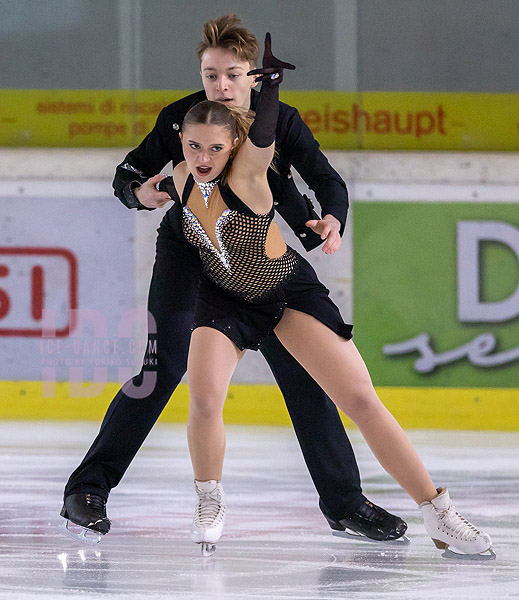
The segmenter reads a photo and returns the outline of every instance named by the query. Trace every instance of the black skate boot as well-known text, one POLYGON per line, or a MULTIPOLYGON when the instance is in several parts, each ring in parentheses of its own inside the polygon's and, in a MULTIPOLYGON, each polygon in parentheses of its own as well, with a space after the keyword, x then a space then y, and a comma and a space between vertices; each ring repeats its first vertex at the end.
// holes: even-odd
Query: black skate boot
POLYGON ((319 506, 333 531, 332 534, 339 537, 364 537, 374 541, 381 541, 385 542, 396 541, 407 544, 411 541, 404 535, 407 529, 407 525, 400 517, 393 515, 380 507, 371 502, 363 496, 361 502, 354 510, 338 520, 336 520, 330 516, 320 499, 319 506))
POLYGON ((66 497, 60 515, 66 519, 62 526, 67 533, 79 541, 91 544, 98 544, 102 536, 109 532, 111 523, 106 514, 106 501, 98 495, 88 493, 70 494, 66 497))

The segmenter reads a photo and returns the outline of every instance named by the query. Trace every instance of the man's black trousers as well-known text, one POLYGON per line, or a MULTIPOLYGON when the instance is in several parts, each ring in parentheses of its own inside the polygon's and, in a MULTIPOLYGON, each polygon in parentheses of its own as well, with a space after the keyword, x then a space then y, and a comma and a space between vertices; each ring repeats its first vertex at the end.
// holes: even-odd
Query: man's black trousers
MULTIPOLYGON (((148 301, 148 311, 155 318, 156 334, 150 322, 148 351, 141 372, 123 386, 109 406, 98 435, 80 465, 71 475, 65 489, 65 496, 80 492, 91 492, 107 499, 111 489, 117 486, 186 371, 190 335, 201 263, 197 251, 184 240, 181 233, 179 207, 174 206, 166 214, 158 231, 155 262, 148 301)), ((315 382, 272 334, 263 344, 261 350, 269 365, 282 392, 306 463, 318 493, 328 512, 337 519, 342 518, 350 506, 358 503, 361 490, 359 473, 354 453, 335 406, 315 382)))

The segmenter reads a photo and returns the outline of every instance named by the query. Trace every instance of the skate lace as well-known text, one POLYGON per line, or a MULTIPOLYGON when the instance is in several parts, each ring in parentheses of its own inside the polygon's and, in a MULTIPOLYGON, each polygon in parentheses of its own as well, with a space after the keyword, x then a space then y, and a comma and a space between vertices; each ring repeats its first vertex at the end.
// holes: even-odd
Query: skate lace
POLYGON ((223 518, 225 514, 225 506, 222 502, 222 498, 220 490, 216 489, 211 492, 203 492, 197 491, 198 496, 198 500, 195 515, 195 519, 197 526, 208 528, 217 525, 223 518))
POLYGON ((105 510, 106 502, 100 497, 96 495, 92 495, 88 493, 86 496, 86 502, 89 507, 93 510, 104 516, 105 510))
POLYGON ((457 512, 452 504, 445 512, 439 514, 440 520, 444 528, 444 532, 448 532, 455 537, 459 539, 468 541, 476 539, 481 533, 475 526, 457 512))

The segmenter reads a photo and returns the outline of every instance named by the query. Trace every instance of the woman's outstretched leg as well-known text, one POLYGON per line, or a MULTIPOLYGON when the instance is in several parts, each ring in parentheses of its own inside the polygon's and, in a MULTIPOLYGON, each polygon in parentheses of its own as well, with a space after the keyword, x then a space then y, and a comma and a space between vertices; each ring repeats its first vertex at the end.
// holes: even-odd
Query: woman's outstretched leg
POLYGON ((491 548, 492 543, 490 537, 476 528, 456 511, 446 489, 436 489, 426 469, 397 422, 378 398, 363 360, 352 341, 340 337, 312 316, 288 308, 275 330, 280 341, 327 393, 342 411, 356 423, 374 454, 384 468, 408 493, 420 505, 426 529, 438 548, 450 548, 455 553, 481 555, 485 558, 495 558, 491 548))
POLYGON ((202 553, 207 556, 215 551, 215 544, 222 535, 226 509, 225 500, 221 479, 225 449, 225 435, 223 419, 223 409, 231 377, 243 353, 222 333, 212 328, 202 327, 194 330, 191 339, 188 361, 188 379, 190 395, 188 426, 188 441, 195 478, 195 489, 197 496, 197 503, 191 530, 191 540, 202 545, 202 553))
POLYGON ((424 466, 401 427, 379 399, 372 384, 367 368, 353 341, 342 338, 312 316, 288 308, 275 331, 281 342, 324 389, 340 409, 357 424, 363 436, 381 465, 407 492, 418 504, 430 500, 437 495, 436 489, 424 466))

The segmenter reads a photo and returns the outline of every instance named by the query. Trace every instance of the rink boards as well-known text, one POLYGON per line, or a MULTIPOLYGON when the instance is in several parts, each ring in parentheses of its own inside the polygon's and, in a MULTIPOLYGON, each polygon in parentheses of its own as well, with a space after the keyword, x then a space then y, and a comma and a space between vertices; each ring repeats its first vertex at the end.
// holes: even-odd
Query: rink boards
MULTIPOLYGON (((377 392, 384 403, 404 428, 415 429, 484 430, 519 431, 519 389, 412 388, 406 387, 377 387, 377 392)), ((70 383, 57 383, 54 397, 42 397, 42 382, 3 381, 0 396, 0 419, 48 420, 101 420, 109 404, 119 389, 119 383, 108 383, 101 394, 93 397, 71 397, 70 383)), ((281 394, 276 385, 252 384, 234 384, 230 387, 224 411, 225 423, 260 425, 290 425, 290 420, 281 394)), ((187 384, 180 384, 159 420, 163 422, 187 422, 189 397, 187 384)), ((353 423, 344 415, 340 414, 346 426, 353 427, 353 423)))
MULTIPOLYGON (((518 161, 515 155, 443 155, 334 153, 329 158, 348 183, 352 206, 341 250, 331 258, 317 250, 307 255, 347 319, 354 322, 355 340, 365 358, 382 399, 405 427, 519 430, 519 346, 519 260, 518 161)), ((0 292, 0 349, 4 358, 0 366, 0 418, 99 419, 120 385, 139 370, 145 346, 144 332, 146 295, 153 262, 156 229, 164 212, 128 212, 111 194, 110 175, 119 153, 72 151, 52 157, 48 152, 27 156, 11 151, 8 168, 1 169, 0 292), (22 167, 24 157, 35 165, 34 174, 27 178, 22 167)), ((288 424, 288 414, 267 366, 258 353, 249 352, 237 370, 226 406, 226 421, 236 423, 288 424)), ((185 421, 188 401, 186 386, 182 384, 162 416, 165 421, 185 421)), ((280 222, 288 243, 298 249, 298 243, 280 222)))

